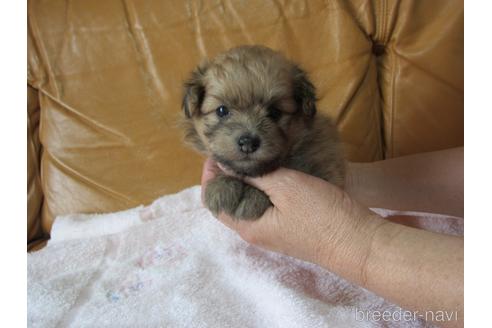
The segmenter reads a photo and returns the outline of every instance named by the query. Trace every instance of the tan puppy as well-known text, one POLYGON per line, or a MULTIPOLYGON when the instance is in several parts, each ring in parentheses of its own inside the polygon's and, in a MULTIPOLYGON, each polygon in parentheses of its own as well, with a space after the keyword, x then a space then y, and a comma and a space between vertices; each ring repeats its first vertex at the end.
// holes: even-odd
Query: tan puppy
MULTIPOLYGON (((217 161, 223 168, 231 170, 238 176, 258 176, 274 170, 281 166, 301 171, 319 177, 343 188, 345 165, 336 129, 328 119, 316 114, 316 101, 315 88, 301 69, 277 52, 262 46, 242 46, 229 50, 195 69, 186 83, 183 104, 186 135, 184 139, 199 151, 217 161)), ((235 177, 219 175, 207 185, 205 192, 205 204, 215 214, 223 212, 240 219, 257 219, 272 204, 266 194, 235 177)))

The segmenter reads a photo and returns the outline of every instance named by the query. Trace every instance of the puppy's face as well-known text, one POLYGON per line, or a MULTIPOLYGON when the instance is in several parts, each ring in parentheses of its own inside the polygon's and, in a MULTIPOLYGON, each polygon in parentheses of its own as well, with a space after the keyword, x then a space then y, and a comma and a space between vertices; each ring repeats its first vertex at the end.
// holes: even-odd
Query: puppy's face
POLYGON ((252 176, 262 175, 277 168, 288 155, 292 145, 302 137, 303 132, 312 120, 315 113, 315 94, 313 85, 307 80, 305 73, 278 53, 260 46, 246 46, 232 49, 216 58, 211 62, 196 69, 185 86, 183 105, 187 127, 186 138, 194 147, 215 159, 223 166, 241 175, 252 176))

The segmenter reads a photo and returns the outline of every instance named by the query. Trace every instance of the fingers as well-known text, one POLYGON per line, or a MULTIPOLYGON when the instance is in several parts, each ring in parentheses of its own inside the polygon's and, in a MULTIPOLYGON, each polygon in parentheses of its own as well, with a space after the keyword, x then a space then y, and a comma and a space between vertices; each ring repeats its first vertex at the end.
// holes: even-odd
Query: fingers
POLYGON ((269 191, 271 191, 274 186, 279 183, 279 177, 281 177, 289 170, 284 168, 279 168, 277 170, 262 176, 258 177, 250 178, 252 177, 246 177, 245 180, 247 183, 263 191, 269 195, 269 191))
MULTIPOLYGON (((244 177, 244 181, 254 186, 259 189, 264 191, 267 195, 271 196, 275 187, 282 186, 294 186, 301 180, 306 177, 309 178, 309 176, 301 172, 285 168, 280 168, 264 176, 252 178, 250 177, 244 177)), ((223 168, 218 163, 208 157, 204 164, 201 178, 202 192, 205 188, 207 182, 214 178, 219 172, 227 175, 235 176, 236 175, 223 168)))
POLYGON ((246 177, 245 180, 247 183, 265 192, 270 198, 274 197, 277 192, 282 190, 296 188, 302 179, 309 178, 309 176, 301 172, 285 168, 280 168, 268 174, 258 177, 252 178, 246 177))

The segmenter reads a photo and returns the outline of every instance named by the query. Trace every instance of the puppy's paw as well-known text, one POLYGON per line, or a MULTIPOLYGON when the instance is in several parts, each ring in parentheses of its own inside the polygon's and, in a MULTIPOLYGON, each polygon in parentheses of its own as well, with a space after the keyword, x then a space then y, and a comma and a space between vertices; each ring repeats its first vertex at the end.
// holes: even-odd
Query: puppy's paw
POLYGON ((208 183, 205 190, 204 198, 205 204, 215 216, 222 212, 239 219, 252 220, 256 219, 262 216, 265 211, 272 204, 266 194, 258 189, 247 184, 236 178, 227 176, 219 175, 208 183))
POLYGON ((205 190, 204 198, 205 204, 210 211, 216 216, 221 212, 224 212, 230 215, 234 215, 235 211, 239 204, 243 195, 244 183, 236 178, 222 175, 218 175, 217 177, 210 181, 208 183, 205 190))
POLYGON ((268 196, 262 191, 248 184, 244 184, 244 188, 243 195, 233 215, 237 218, 247 220, 254 220, 260 218, 263 214, 272 204, 268 196))

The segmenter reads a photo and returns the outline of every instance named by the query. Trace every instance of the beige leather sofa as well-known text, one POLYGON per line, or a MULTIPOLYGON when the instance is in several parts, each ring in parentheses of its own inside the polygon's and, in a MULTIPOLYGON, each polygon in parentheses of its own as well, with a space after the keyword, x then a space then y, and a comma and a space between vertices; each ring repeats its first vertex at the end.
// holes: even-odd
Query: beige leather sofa
POLYGON ((271 0, 149 1, 86 0, 82 1, 28 1, 28 187, 28 249, 39 248, 48 237, 52 222, 57 215, 74 212, 108 212, 146 204, 158 197, 198 183, 203 158, 184 146, 176 123, 181 111, 182 83, 191 69, 204 58, 239 44, 262 44, 282 51, 306 69, 318 89, 320 111, 330 114, 340 130, 348 158, 353 161, 372 161, 413 153, 463 145, 463 0, 317 0, 275 1, 271 0))

